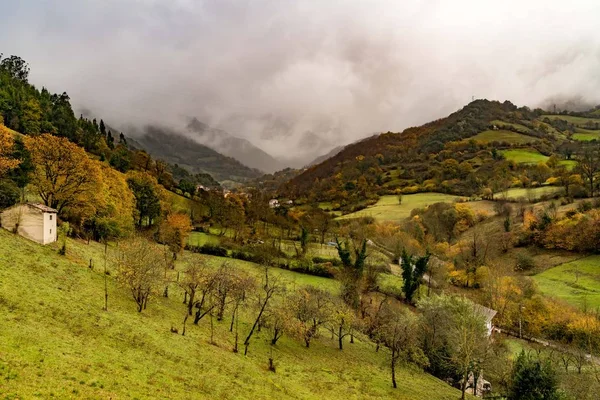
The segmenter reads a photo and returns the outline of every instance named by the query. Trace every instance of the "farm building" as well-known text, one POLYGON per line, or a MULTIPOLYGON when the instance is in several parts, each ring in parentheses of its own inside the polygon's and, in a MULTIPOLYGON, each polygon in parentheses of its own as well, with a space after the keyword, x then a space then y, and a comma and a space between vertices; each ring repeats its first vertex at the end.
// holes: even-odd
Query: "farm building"
POLYGON ((480 313, 485 319, 485 320, 487 331, 488 336, 491 336, 493 329, 493 323, 492 321, 495 316, 497 313, 497 311, 491 309, 478 304, 476 304, 475 307, 476 312, 480 313))
POLYGON ((16 233, 26 238, 42 244, 47 244, 57 241, 57 210, 46 206, 42 204, 30 203, 18 204, 3 211, 0 215, 0 224, 3 228, 16 233))

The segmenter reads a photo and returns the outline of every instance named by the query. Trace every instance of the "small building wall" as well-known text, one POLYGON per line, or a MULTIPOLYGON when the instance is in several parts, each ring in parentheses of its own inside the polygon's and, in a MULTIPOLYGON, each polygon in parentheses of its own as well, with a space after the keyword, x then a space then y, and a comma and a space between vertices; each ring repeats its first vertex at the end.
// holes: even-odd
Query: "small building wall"
POLYGON ((53 213, 43 213, 43 240, 42 244, 46 244, 51 243, 57 241, 57 215, 53 213))
POLYGON ((2 227, 12 232, 17 228, 17 233, 26 238, 42 244, 46 244, 56 241, 57 236, 56 227, 56 214, 52 213, 46 213, 39 209, 23 204, 8 209, 0 214, 0 222, 2 227))

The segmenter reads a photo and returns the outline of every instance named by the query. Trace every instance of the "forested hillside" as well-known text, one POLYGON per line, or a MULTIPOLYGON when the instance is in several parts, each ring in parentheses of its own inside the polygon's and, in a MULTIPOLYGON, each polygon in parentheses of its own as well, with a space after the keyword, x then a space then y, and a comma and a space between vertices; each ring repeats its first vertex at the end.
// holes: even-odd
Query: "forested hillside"
POLYGON ((340 153, 310 168, 280 187, 280 191, 285 195, 305 201, 333 201, 343 208, 362 203, 386 194, 403 194, 434 191, 465 196, 488 196, 514 186, 533 187, 545 184, 550 177, 555 177, 555 183, 574 174, 587 181, 587 190, 591 190, 592 185, 581 164, 575 163, 586 159, 585 155, 598 151, 596 142, 600 137, 595 109, 585 113, 567 113, 551 115, 540 109, 519 108, 507 101, 503 103, 485 100, 476 100, 448 117, 398 133, 383 133, 345 147, 340 153), (551 171, 538 165, 538 161, 544 161, 552 157, 551 171))
POLYGON ((207 146, 203 145, 192 139, 184 136, 177 132, 164 127, 148 126, 143 131, 143 135, 136 135, 134 139, 130 139, 134 147, 146 150, 153 156, 172 164, 176 164, 194 173, 208 173, 219 181, 227 180, 241 182, 260 176, 261 172, 246 166, 235 159, 221 154, 207 146))

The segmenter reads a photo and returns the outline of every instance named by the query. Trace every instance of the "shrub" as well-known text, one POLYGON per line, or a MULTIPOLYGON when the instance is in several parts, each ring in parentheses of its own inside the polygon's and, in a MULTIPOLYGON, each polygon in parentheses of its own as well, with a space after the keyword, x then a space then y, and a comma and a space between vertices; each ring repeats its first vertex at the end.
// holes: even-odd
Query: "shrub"
POLYGON ((534 259, 530 255, 522 253, 518 255, 517 260, 515 266, 515 270, 518 271, 527 271, 531 270, 535 268, 535 263, 534 259))
POLYGON ((195 253, 198 253, 210 255, 224 257, 228 257, 228 250, 223 247, 216 245, 209 244, 205 244, 201 246, 186 245, 186 249, 195 253))

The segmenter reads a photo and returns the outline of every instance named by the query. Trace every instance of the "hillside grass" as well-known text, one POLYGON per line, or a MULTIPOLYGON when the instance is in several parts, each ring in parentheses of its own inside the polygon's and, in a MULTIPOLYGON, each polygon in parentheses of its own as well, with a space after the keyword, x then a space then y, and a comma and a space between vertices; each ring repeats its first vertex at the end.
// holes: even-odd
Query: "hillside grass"
POLYGON ((542 292, 549 296, 557 297, 575 306, 596 309, 600 309, 600 256, 596 255, 583 258, 563 264, 547 270, 533 277, 542 292))
MULTIPOLYGON (((543 163, 547 162, 550 157, 544 155, 535 150, 529 149, 512 149, 510 150, 501 150, 500 152, 507 160, 512 161, 519 164, 534 164, 543 163)), ((562 160, 558 163, 565 166, 569 170, 573 169, 576 165, 578 161, 572 160, 562 160)))
POLYGON ((600 140, 600 130, 593 130, 581 128, 577 128, 575 133, 573 135, 573 139, 576 140, 583 141, 600 140))
POLYGON ((519 198, 523 198, 534 201, 539 199, 543 196, 552 196, 563 192, 565 188, 553 186, 542 186, 544 187, 530 188, 511 188, 504 192, 496 193, 495 196, 496 198, 513 200, 518 200, 519 198))
POLYGON ((191 199, 185 197, 173 192, 167 191, 170 204, 173 210, 177 212, 185 213, 189 214, 190 212, 193 213, 194 218, 197 218, 207 213, 207 207, 200 203, 191 199))
POLYGON ((503 155, 506 160, 513 161, 517 163, 536 164, 540 162, 546 162, 550 158, 534 150, 524 149, 515 149, 513 150, 501 150, 499 153, 503 155))
POLYGON ((538 138, 532 137, 511 131, 505 130, 486 130, 470 138, 482 143, 490 143, 495 141, 500 142, 507 142, 511 144, 521 145, 524 144, 538 141, 538 138))
POLYGON ((379 221, 400 221, 410 216, 411 211, 416 208, 422 208, 438 202, 446 202, 453 203, 459 198, 458 196, 432 192, 421 193, 406 195, 402 195, 402 203, 400 204, 396 195, 392 195, 382 196, 375 205, 371 206, 359 211, 342 216, 336 219, 342 220, 364 217, 372 217, 379 221))
POLYGON ((539 118, 542 119, 547 118, 551 120, 562 120, 575 125, 579 127, 583 127, 590 122, 594 124, 596 123, 600 123, 600 119, 581 117, 576 116, 560 115, 543 115, 539 118))
MULTIPOLYGON (((209 321, 202 320, 198 326, 189 323, 186 337, 170 333, 170 326, 180 326, 183 315, 182 294, 173 287, 169 298, 152 297, 144 313, 137 313, 129 292, 115 285, 112 275, 108 277, 109 311, 103 311, 102 245, 68 240, 66 257, 57 255, 57 246, 42 246, 0 229, 0 398, 86 398, 90 399, 127 398, 287 399, 430 399, 434 392, 436 399, 457 399, 459 392, 433 377, 412 369, 400 368, 397 390, 391 388, 385 351, 376 353, 371 343, 359 340, 353 345, 347 343, 343 351, 326 335, 306 349, 298 342, 284 337, 272 350, 278 372, 268 372, 267 367, 271 346, 267 344, 264 330, 253 339, 247 357, 232 352, 233 337, 228 330, 228 321, 215 323, 215 345, 209 344, 209 321), (95 270, 88 269, 90 258, 94 260, 95 270)), ((261 267, 240 261, 236 266, 258 272, 261 267)), ((247 332, 250 316, 246 315, 240 325, 241 336, 247 332)), ((318 284, 334 281, 309 276, 306 281, 318 284)), ((212 258, 212 262, 218 265, 223 260, 212 258)))

